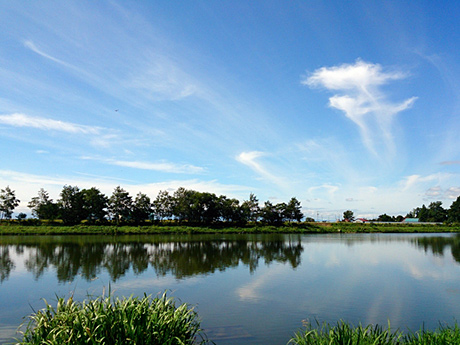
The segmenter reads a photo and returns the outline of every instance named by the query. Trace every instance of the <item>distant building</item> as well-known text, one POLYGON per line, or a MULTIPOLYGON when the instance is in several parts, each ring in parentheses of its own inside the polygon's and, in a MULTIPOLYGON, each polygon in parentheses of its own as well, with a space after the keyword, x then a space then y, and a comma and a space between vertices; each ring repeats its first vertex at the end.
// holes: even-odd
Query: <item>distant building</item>
POLYGON ((370 221, 364 218, 358 218, 353 221, 356 223, 365 223, 370 221))
POLYGON ((406 218, 401 222, 408 223, 418 223, 419 221, 419 219, 417 218, 406 218))

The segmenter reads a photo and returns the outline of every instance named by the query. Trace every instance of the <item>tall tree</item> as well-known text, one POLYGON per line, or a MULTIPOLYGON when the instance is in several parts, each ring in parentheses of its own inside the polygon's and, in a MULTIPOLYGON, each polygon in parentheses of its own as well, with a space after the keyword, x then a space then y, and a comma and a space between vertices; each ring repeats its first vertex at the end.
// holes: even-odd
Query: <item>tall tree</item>
POLYGON ((38 192, 38 196, 32 198, 30 202, 29 201, 28 206, 32 211, 32 215, 40 219, 44 219, 53 220, 59 217, 59 208, 58 204, 54 203, 52 199, 49 196, 48 192, 42 188, 38 192))
POLYGON ((1 189, 0 192, 0 219, 11 219, 14 209, 19 205, 20 201, 16 198, 15 193, 13 190, 12 191, 8 185, 5 189, 1 189))
POLYGON ((108 197, 101 193, 100 190, 95 187, 88 189, 83 189, 81 192, 83 196, 84 206, 85 211, 86 209, 86 213, 87 219, 91 222, 100 221, 104 220, 107 213, 108 201, 108 197))
POLYGON ((147 195, 140 192, 136 195, 136 196, 135 200, 134 200, 132 212, 132 216, 136 223, 138 224, 144 221, 149 218, 152 213, 152 205, 150 199, 147 195))
POLYGON ((190 190, 188 190, 180 186, 173 194, 173 214, 180 222, 186 220, 192 221, 194 217, 193 214, 194 194, 197 192, 190 190))
POLYGON ((110 198, 109 197, 108 209, 111 216, 117 223, 128 220, 131 214, 132 206, 132 198, 129 193, 119 186, 117 186, 114 190, 110 198))
POLYGON ((301 210, 302 209, 301 204, 295 197, 291 198, 291 199, 286 206, 285 213, 285 217, 287 220, 292 221, 297 220, 295 221, 300 222, 304 215, 303 214, 301 210))
POLYGON ((420 222, 427 222, 429 217, 429 215, 428 208, 423 204, 421 208, 417 208, 415 209, 416 213, 416 217, 418 218, 420 222))
POLYGON ((447 210, 446 210, 442 207, 442 203, 441 201, 437 201, 435 202, 431 202, 428 208, 428 221, 431 222, 443 222, 447 220, 447 210))
POLYGON ((60 215, 62 220, 65 224, 78 224, 83 220, 87 218, 87 211, 85 208, 85 203, 84 199, 83 194, 77 186, 69 186, 65 185, 62 190, 60 194, 60 199, 58 200, 59 210, 60 215))
POLYGON ((459 223, 460 221, 460 195, 452 204, 449 209, 448 212, 448 218, 449 222, 454 222, 459 223))
POLYGON ((239 222, 243 220, 242 209, 239 204, 239 200, 235 199, 230 199, 225 196, 219 196, 218 200, 219 206, 219 210, 220 216, 223 221, 234 222, 239 222))
POLYGON ((286 207, 286 203, 279 203, 275 205, 270 202, 271 201, 266 201, 263 206, 260 210, 260 217, 262 221, 263 222, 272 225, 276 225, 281 224, 284 220, 284 216, 286 207))
POLYGON ((259 201, 256 196, 252 193, 250 193, 249 198, 249 200, 244 201, 242 205, 242 207, 245 211, 247 213, 248 221, 256 222, 259 218, 261 209, 260 211, 259 201))
POLYGON ((173 210, 174 202, 173 198, 169 193, 168 191, 160 191, 157 196, 155 200, 153 202, 153 211, 156 217, 161 220, 164 219, 171 219, 173 215, 173 210))

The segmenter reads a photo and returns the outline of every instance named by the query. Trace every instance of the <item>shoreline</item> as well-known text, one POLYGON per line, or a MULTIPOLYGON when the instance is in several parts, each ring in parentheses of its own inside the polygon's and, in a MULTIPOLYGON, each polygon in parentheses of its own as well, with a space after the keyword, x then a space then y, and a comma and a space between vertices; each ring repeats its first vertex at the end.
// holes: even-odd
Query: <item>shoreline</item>
POLYGON ((397 223, 393 224, 387 223, 383 224, 375 223, 342 223, 294 223, 277 226, 268 226, 260 224, 255 225, 235 226, 223 224, 218 224, 207 226, 200 225, 198 226, 174 224, 154 224, 137 226, 133 225, 78 225, 70 226, 42 224, 43 225, 23 225, 11 223, 4 223, 0 224, 0 236, 5 235, 115 235, 142 234, 270 234, 274 233, 285 234, 320 234, 343 233, 460 233, 460 225, 432 224, 405 224, 397 223))

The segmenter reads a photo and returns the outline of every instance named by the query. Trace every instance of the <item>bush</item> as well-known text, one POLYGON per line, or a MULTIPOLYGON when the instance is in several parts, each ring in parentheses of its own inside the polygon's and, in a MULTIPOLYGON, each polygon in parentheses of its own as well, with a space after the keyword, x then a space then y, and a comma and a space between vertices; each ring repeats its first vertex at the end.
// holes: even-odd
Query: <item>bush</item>
POLYGON ((90 299, 81 303, 74 301, 72 297, 67 300, 58 298, 56 310, 45 301, 46 307, 30 316, 29 324, 23 334, 23 339, 17 344, 141 344, 204 344, 208 343, 201 331, 197 313, 185 303, 176 308, 174 300, 163 295, 154 299, 146 295, 142 298, 133 297, 120 299, 110 297, 104 298, 90 299))

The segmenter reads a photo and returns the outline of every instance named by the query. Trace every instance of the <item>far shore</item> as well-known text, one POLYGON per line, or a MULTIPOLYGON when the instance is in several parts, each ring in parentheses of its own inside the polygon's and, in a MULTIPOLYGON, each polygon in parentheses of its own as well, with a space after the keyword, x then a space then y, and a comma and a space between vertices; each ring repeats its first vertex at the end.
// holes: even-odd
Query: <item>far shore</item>
POLYGON ((258 224, 236 225, 221 223, 209 225, 197 225, 168 223, 152 224, 145 224, 140 226, 130 225, 113 225, 109 224, 95 225, 82 224, 71 226, 65 226, 61 224, 23 225, 22 224, 2 222, 0 226, 0 235, 110 235, 133 234, 238 234, 257 234, 270 233, 291 234, 295 233, 304 234, 337 233, 460 233, 460 224, 431 224, 377 223, 348 223, 344 222, 328 223, 311 222, 307 223, 287 223, 277 226, 258 224))

